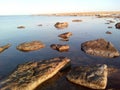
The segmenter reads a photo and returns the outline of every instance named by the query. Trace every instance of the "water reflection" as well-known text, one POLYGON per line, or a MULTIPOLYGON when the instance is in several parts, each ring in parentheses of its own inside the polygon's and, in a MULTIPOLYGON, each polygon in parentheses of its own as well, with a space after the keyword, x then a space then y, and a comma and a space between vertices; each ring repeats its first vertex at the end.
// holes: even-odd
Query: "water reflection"
MULTIPOLYGON (((113 66, 119 69, 120 69, 120 57, 115 58, 111 58, 111 59, 99 57, 88 55, 81 51, 81 43, 85 42, 86 41, 93 40, 99 38, 103 38, 113 43, 116 48, 120 51, 120 40, 119 42, 120 35, 120 31, 115 28, 114 25, 118 20, 114 23, 110 23, 110 26, 114 27, 110 29, 109 28, 105 28, 107 27, 105 18, 88 17, 70 16, 64 16, 58 17, 50 16, 52 17, 44 16, 8 16, 4 17, 0 17, 0 26, 1 24, 0 31, 1 29, 0 36, 1 36, 0 40, 0 44, 12 43, 11 44, 13 45, 11 47, 2 53, 0 53, 0 79, 4 79, 7 76, 15 69, 18 64, 21 64, 26 62, 35 60, 36 61, 43 60, 47 60, 51 58, 63 56, 68 57, 71 59, 71 68, 75 66, 85 65, 106 64, 109 66, 113 66), (20 51, 16 50, 16 46, 22 42, 32 41, 35 40, 42 40, 46 45, 46 47, 40 50, 25 53, 20 51), (54 43, 65 44, 66 44, 70 46, 70 48, 68 52, 63 52, 61 53, 51 49, 50 45, 54 43), (64 33, 64 31, 67 32, 72 32, 73 36, 68 40, 64 42, 57 38, 59 34, 64 33), (54 28, 54 24, 59 21, 62 22, 67 21, 70 25, 66 28, 58 30, 58 28, 54 28), (23 30, 18 30, 16 27, 19 25, 23 25, 28 28, 26 28, 23 30), (74 18, 75 19, 83 20, 84 22, 79 23, 75 23, 71 22, 74 18), (104 32, 111 30, 113 34, 109 35, 108 35, 104 32), (42 23, 42 27, 35 26, 39 24, 42 23)), ((57 75, 41 85, 40 86, 37 90, 51 90, 49 89, 56 90, 88 90, 88 88, 81 87, 81 86, 73 84, 67 81, 65 75, 66 77, 67 72, 59 72, 57 75)), ((119 73, 116 73, 116 77, 113 76, 113 77, 108 80, 110 80, 108 84, 107 89, 110 88, 118 88, 120 89, 119 85, 120 83, 119 73), (114 84, 109 84, 114 81, 114 84)), ((109 19, 112 20, 112 18, 109 19)))

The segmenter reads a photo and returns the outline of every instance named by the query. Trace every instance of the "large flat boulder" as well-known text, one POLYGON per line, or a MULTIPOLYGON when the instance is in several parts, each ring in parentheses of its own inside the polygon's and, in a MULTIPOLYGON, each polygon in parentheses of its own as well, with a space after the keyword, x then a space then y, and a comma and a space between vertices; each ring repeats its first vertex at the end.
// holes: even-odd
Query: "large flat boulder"
POLYGON ((69 81, 79 85, 87 87, 93 89, 105 89, 107 84, 107 73, 108 75, 107 69, 107 65, 100 65, 99 63, 99 65, 88 67, 90 66, 82 66, 73 68, 69 73, 68 72, 67 78, 69 81))
POLYGON ((115 26, 117 29, 120 29, 120 22, 118 23, 116 23, 115 26))
POLYGON ((111 42, 105 41, 107 40, 100 38, 102 39, 93 40, 85 42, 81 44, 81 49, 86 53, 92 55, 104 57, 111 58, 119 56, 120 54, 115 48, 111 42))
POLYGON ((16 70, 5 80, 0 83, 0 90, 33 90, 39 85, 50 78, 54 76, 59 70, 63 69, 66 65, 70 64, 70 59, 61 57, 62 58, 54 58, 49 60, 45 60, 37 62, 29 62, 18 66, 16 70))
POLYGON ((66 22, 57 22, 54 26, 59 29, 67 28, 68 27, 68 23, 66 22))
POLYGON ((0 46, 0 53, 7 49, 12 45, 9 44, 7 44, 3 46, 0 46))
POLYGON ((61 52, 68 51, 70 47, 69 46, 69 45, 64 44, 66 45, 56 44, 52 44, 49 46, 53 49, 61 52))
POLYGON ((19 44, 17 47, 18 50, 23 51, 27 51, 25 52, 30 51, 38 50, 45 47, 45 43, 44 45, 41 41, 30 41, 32 42, 27 42, 19 44))

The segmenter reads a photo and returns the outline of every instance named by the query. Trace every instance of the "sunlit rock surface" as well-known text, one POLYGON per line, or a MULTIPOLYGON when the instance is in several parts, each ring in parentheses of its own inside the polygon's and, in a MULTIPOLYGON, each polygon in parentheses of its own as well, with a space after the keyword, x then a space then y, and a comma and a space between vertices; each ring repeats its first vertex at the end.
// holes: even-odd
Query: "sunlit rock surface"
POLYGON ((68 46, 70 45, 65 45, 57 44, 53 44, 49 46, 53 49, 61 52, 68 51, 70 47, 68 46))
POLYGON ((86 53, 92 55, 105 57, 110 58, 116 57, 120 55, 120 54, 115 48, 111 42, 105 41, 107 40, 100 38, 102 39, 93 40, 85 42, 81 44, 81 49, 86 53))
POLYGON ((57 22, 54 26, 59 29, 67 28, 68 27, 68 23, 66 22, 57 22))
POLYGON ((18 65, 17 69, 5 80, 1 82, 0 83, 0 90, 32 90, 34 89, 39 85, 50 78, 54 76, 57 72, 65 67, 66 67, 66 65, 70 64, 70 59, 63 57, 59 57, 61 58, 54 58, 49 60, 45 60, 37 62, 28 62, 24 64, 20 65, 18 65))
POLYGON ((7 49, 12 45, 9 44, 7 44, 3 46, 0 46, 0 53, 7 49))
POLYGON ((17 49, 21 51, 27 51, 25 52, 30 51, 38 50, 45 47, 45 43, 44 45, 41 41, 33 41, 29 42, 21 43, 21 44, 17 46, 17 49))
POLYGON ((99 65, 88 67, 90 66, 82 66, 74 68, 68 73, 67 78, 69 81, 79 85, 87 87, 93 89, 105 89, 107 84, 107 73, 108 75, 107 69, 107 65, 100 65, 99 63, 99 65))
POLYGON ((65 39, 70 37, 71 35, 72 37, 72 33, 71 32, 68 32, 58 35, 58 37, 63 38, 65 39))

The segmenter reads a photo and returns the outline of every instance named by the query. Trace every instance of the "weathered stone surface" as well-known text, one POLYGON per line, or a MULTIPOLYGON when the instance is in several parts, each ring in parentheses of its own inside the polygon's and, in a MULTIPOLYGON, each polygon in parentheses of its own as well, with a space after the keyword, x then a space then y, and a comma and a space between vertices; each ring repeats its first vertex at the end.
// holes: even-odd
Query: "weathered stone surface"
POLYGON ((21 44, 17 46, 17 49, 21 51, 27 51, 25 52, 30 51, 38 50, 45 47, 45 45, 40 41, 33 41, 29 42, 21 43, 21 44))
POLYGON ((62 52, 70 50, 69 49, 69 45, 63 45, 57 44, 54 44, 50 45, 51 48, 58 51, 62 52))
POLYGON ((24 29, 26 27, 24 26, 19 26, 16 28, 20 29, 24 29))
POLYGON ((18 66, 16 70, 5 80, 0 83, 1 87, 0 87, 1 89, 0 90, 33 90, 39 85, 45 81, 52 77, 60 70, 70 63, 70 59, 61 57, 62 58, 54 58, 49 60, 45 60, 37 62, 29 62, 18 66))
POLYGON ((70 37, 71 35, 72 37, 72 33, 71 32, 68 32, 58 35, 58 37, 63 38, 65 39, 70 37))
POLYGON ((62 29, 68 27, 68 23, 66 22, 57 22, 54 26, 57 28, 62 29))
POLYGON ((107 65, 95 65, 97 66, 86 67, 88 66, 83 66, 74 68, 68 73, 67 78, 68 80, 76 84, 80 84, 79 85, 94 89, 105 89, 107 84, 107 73, 108 75, 107 69, 107 65))
POLYGON ((1 46, 0 49, 0 53, 7 49, 12 45, 8 44, 7 45, 1 46))
POLYGON ((109 31, 107 31, 106 34, 113 34, 109 31))
POLYGON ((82 22, 82 20, 76 19, 74 20, 71 21, 73 22, 82 22))
POLYGON ((118 23, 116 23, 115 26, 117 29, 120 29, 120 22, 118 23))
POLYGON ((102 39, 93 40, 85 42, 81 44, 81 49, 86 53, 92 55, 105 57, 110 58, 116 57, 120 55, 120 54, 115 48, 111 42, 105 41, 107 40, 100 38, 102 39))

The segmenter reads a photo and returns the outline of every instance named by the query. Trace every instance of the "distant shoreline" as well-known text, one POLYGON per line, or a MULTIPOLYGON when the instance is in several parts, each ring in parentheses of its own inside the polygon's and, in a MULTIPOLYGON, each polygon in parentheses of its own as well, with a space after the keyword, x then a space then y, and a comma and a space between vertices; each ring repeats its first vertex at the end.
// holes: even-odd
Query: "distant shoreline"
POLYGON ((97 11, 93 12, 70 12, 66 13, 68 12, 64 13, 58 13, 44 14, 34 14, 32 15, 39 16, 90 16, 103 15, 115 15, 113 14, 117 15, 115 14, 120 14, 120 11, 97 11))

